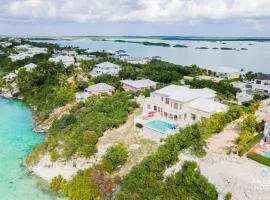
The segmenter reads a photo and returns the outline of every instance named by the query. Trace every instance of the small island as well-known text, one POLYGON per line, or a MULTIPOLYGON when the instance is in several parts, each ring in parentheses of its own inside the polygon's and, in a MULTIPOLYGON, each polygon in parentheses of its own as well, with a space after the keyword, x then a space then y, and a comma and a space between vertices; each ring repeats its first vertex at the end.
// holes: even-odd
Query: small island
POLYGON ((249 50, 246 48, 242 48, 239 50, 249 50))
POLYGON ((207 47, 196 47, 196 49, 210 49, 207 47))
POLYGON ((218 50, 218 48, 216 47, 214 47, 211 49, 218 50))
POLYGON ((177 44, 172 47, 181 48, 188 48, 188 46, 179 44, 177 44))
POLYGON ((226 47, 222 47, 219 49, 224 50, 237 50, 234 48, 226 47))
POLYGON ((145 42, 136 41, 120 40, 114 40, 114 42, 130 43, 142 44, 148 46, 157 46, 170 47, 171 45, 167 43, 159 42, 153 42, 143 41, 145 42))

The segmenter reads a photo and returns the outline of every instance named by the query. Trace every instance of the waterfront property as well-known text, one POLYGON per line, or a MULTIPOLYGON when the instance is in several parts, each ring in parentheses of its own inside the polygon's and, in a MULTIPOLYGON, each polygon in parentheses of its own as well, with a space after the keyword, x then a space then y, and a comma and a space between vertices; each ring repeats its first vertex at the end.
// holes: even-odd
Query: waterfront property
POLYGON ((219 112, 224 112, 229 108, 227 106, 215 101, 214 99, 216 96, 216 92, 212 90, 207 88, 201 89, 191 89, 184 86, 171 85, 164 88, 157 90, 152 93, 150 97, 145 99, 143 111, 144 115, 148 115, 150 113, 154 113, 160 117, 173 122, 182 126, 185 125, 194 123, 204 118, 209 116, 214 113, 219 112))
POLYGON ((73 56, 71 56, 63 55, 65 56, 61 55, 57 55, 57 56, 50 58, 49 61, 59 63, 57 62, 62 62, 66 67, 71 65, 75 63, 75 60, 73 56))
POLYGON ((153 128, 150 132, 147 123, 151 120, 156 119, 166 121, 174 125, 175 126, 174 130, 176 130, 180 127, 184 127, 188 125, 193 124, 215 113, 221 112, 225 112, 228 110, 228 106, 225 105, 214 100, 216 96, 216 92, 212 90, 207 88, 201 89, 191 89, 187 87, 175 85, 171 85, 155 91, 151 95, 151 96, 145 99, 143 105, 143 112, 142 116, 135 120, 135 123, 140 124, 144 127, 143 131, 147 136, 152 135, 153 140, 157 140, 157 133, 163 132, 153 128))
POLYGON ((241 74, 239 70, 234 68, 228 67, 206 67, 208 68, 204 68, 206 69, 208 74, 212 75, 214 73, 216 78, 222 78, 230 80, 231 79, 235 79, 239 78, 241 74))
POLYGON ((156 82, 153 81, 148 79, 143 79, 141 80, 123 80, 121 81, 123 88, 127 91, 136 91, 150 89, 156 89, 156 82))
POLYGON ((90 74, 95 77, 95 76, 99 76, 105 74, 113 75, 117 75, 121 69, 122 68, 118 65, 108 62, 102 62, 104 63, 100 63, 96 65, 95 66, 95 67, 90 74))
POLYGON ((85 61, 92 60, 96 60, 97 59, 96 56, 92 55, 86 55, 82 54, 84 55, 77 55, 76 57, 76 61, 79 62, 85 60, 85 61))
POLYGON ((115 90, 116 89, 112 86, 105 83, 100 83, 93 85, 86 88, 85 91, 86 92, 90 94, 91 95, 95 95, 106 94, 111 95, 115 90))

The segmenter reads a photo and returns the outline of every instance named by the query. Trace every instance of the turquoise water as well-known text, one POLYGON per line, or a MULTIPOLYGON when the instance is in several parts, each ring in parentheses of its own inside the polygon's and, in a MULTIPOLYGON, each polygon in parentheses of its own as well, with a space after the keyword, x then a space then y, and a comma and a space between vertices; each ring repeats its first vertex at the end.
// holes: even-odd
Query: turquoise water
POLYGON ((164 121, 158 120, 155 120, 151 121, 145 124, 145 125, 149 127, 157 130, 163 133, 167 133, 166 132, 175 130, 175 125, 172 124, 164 121))
POLYGON ((30 173, 23 165, 23 160, 30 151, 33 145, 44 142, 44 134, 37 134, 32 131, 34 124, 30 109, 21 102, 17 101, 4 99, 0 97, 0 200, 52 200, 57 199, 54 195, 49 192, 47 185, 43 181, 32 175, 30 173))
POLYGON ((266 73, 270 73, 270 42, 260 42, 238 41, 228 41, 226 44, 218 42, 208 41, 180 41, 172 40, 168 41, 160 40, 154 40, 154 42, 164 42, 172 45, 179 44, 187 45, 188 48, 160 47, 162 46, 146 46, 141 44, 131 43, 123 43, 111 41, 93 41, 89 39, 85 39, 83 40, 69 41, 63 40, 43 41, 46 42, 56 43, 62 46, 77 46, 83 48, 88 48, 94 51, 110 50, 115 51, 115 50, 124 49, 132 56, 141 57, 145 56, 149 57, 156 56, 161 56, 163 60, 178 64, 185 65, 197 64, 202 67, 211 66, 209 67, 222 66, 233 67, 239 69, 257 71, 266 73), (239 49, 246 48, 249 50, 242 50, 238 51, 234 50, 219 50, 223 47, 227 47, 239 49), (207 47, 210 48, 205 50, 201 49, 196 49, 196 47, 207 47), (220 48, 217 50, 211 48, 215 47, 220 48))

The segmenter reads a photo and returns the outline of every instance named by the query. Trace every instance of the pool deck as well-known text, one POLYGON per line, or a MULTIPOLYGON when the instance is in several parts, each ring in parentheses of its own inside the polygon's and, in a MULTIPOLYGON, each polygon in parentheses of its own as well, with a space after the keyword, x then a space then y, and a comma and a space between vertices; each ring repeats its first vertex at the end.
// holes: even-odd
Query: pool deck
POLYGON ((258 143, 249 151, 252 152, 259 154, 263 156, 265 156, 264 153, 266 152, 270 152, 270 143, 269 141, 267 142, 262 141, 258 143))

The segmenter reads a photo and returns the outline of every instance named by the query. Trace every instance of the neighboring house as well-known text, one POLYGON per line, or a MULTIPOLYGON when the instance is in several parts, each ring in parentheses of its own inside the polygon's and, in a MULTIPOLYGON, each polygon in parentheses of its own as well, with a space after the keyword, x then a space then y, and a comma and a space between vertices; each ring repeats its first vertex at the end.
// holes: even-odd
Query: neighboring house
POLYGON ((61 53, 63 55, 76 57, 78 55, 76 51, 75 50, 71 50, 67 49, 66 50, 62 50, 61 53))
POLYGON ((201 89, 192 89, 182 86, 175 85, 171 85, 164 88, 154 91, 149 98, 146 98, 144 103, 143 114, 145 115, 149 115, 149 113, 155 113, 155 116, 171 121, 176 124, 180 125, 180 127, 190 124, 194 123, 204 118, 208 117, 214 113, 220 112, 224 112, 228 110, 228 106, 222 104, 214 100, 216 96, 216 92, 212 90, 207 88, 201 89))
POLYGON ((238 69, 236 69, 229 67, 206 67, 208 68, 204 68, 206 69, 208 74, 216 73, 215 74, 215 76, 218 78, 232 79, 235 79, 240 78, 241 73, 240 72, 238 69))
POLYGON ((85 60, 95 60, 96 58, 96 56, 92 55, 77 55, 76 57, 76 61, 79 62, 85 60))
POLYGON ((162 59, 161 56, 154 56, 153 55, 152 60, 161 60, 162 59))
POLYGON ((249 81, 247 82, 247 86, 253 90, 254 91, 262 92, 266 93, 270 93, 270 74, 266 74, 258 73, 256 79, 253 81, 249 81))
POLYGON ((236 97, 239 104, 240 104, 251 101, 253 99, 253 95, 251 89, 245 86, 247 85, 247 84, 243 82, 233 82, 232 85, 236 88, 240 89, 242 91, 238 92, 237 91, 236 97))
POLYGON ((27 72, 30 72, 37 67, 37 65, 33 63, 30 63, 24 66, 24 67, 27 72))
POLYGON ((58 55, 58 56, 50 58, 49 61, 56 62, 56 63, 61 62, 63 63, 66 67, 75 63, 75 61, 74 57, 70 56, 66 56, 58 55))
POLYGON ((127 63, 134 64, 144 64, 142 65, 147 64, 151 61, 151 59, 147 57, 138 58, 132 57, 130 57, 125 60, 127 63))
POLYGON ((87 99, 92 95, 87 92, 78 92, 75 94, 76 100, 76 102, 83 102, 87 100, 87 99))
POLYGON ((136 91, 148 89, 156 89, 156 82, 152 81, 148 79, 143 79, 141 80, 123 80, 121 81, 123 88, 127 91, 136 91))
POLYGON ((12 54, 8 56, 11 60, 13 62, 17 61, 18 60, 22 60, 28 57, 32 57, 33 56, 25 52, 21 52, 23 53, 16 54, 12 54))
POLYGON ((3 78, 6 82, 10 82, 14 81, 14 80, 18 75, 17 76, 17 71, 13 72, 12 72, 3 77, 3 78))
POLYGON ((94 85, 93 85, 86 88, 85 91, 86 92, 91 95, 98 95, 106 93, 106 94, 111 95, 115 90, 115 88, 114 87, 109 85, 105 83, 99 83, 94 85))
POLYGON ((122 68, 118 65, 108 62, 102 62, 104 63, 100 63, 94 66, 96 67, 92 70, 91 75, 94 76, 99 76, 104 74, 117 75, 121 69, 122 68))

